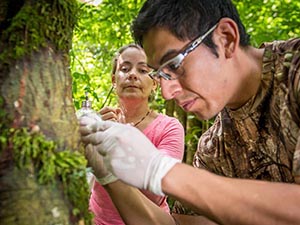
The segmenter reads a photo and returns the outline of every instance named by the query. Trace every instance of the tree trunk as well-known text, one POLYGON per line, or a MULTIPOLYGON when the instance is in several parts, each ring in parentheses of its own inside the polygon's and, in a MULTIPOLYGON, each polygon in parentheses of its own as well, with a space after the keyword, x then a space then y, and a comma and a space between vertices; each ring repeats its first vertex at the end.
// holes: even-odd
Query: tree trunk
POLYGON ((41 178, 39 168, 48 168, 47 164, 59 165, 58 159, 58 153, 65 151, 73 152, 78 150, 80 146, 78 127, 72 100, 72 82, 69 69, 69 61, 68 52, 71 46, 72 32, 75 22, 76 0, 61 1, 57 0, 22 1, 14 0, 1 0, 0 7, 0 101, 1 108, 0 117, 1 139, 0 162, 0 224, 6 225, 65 224, 78 224, 83 219, 80 213, 74 214, 73 205, 69 200, 62 180, 68 178, 66 171, 62 172, 53 166, 53 171, 47 171, 43 175, 55 174, 51 182, 38 182, 41 178), (16 131, 25 128, 29 135, 34 136, 37 132, 45 137, 45 143, 52 140, 55 144, 53 149, 47 144, 33 147, 34 139, 18 136, 16 131), (24 144, 16 148, 15 138, 24 139, 24 144), (17 154, 22 154, 31 150, 34 154, 21 155, 21 160, 16 162, 17 154), (62 177, 57 175, 58 171, 66 175, 62 177), (20 166, 20 162, 27 165, 29 159, 29 166, 20 166), (37 157, 47 155, 43 158, 37 157))

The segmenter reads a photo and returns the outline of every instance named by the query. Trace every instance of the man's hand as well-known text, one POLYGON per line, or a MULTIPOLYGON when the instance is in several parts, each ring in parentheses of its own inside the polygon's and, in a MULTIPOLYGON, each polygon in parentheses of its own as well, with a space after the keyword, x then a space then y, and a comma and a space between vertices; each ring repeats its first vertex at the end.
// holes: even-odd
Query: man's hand
POLYGON ((87 144, 91 144, 95 145, 95 149, 104 156, 105 160, 108 160, 109 164, 108 170, 109 170, 119 178, 129 184, 142 189, 147 189, 159 195, 163 195, 161 188, 161 180, 166 174, 179 160, 167 156, 158 151, 148 138, 144 134, 134 127, 109 121, 99 121, 84 115, 80 120, 80 130, 82 137, 82 141, 87 144))

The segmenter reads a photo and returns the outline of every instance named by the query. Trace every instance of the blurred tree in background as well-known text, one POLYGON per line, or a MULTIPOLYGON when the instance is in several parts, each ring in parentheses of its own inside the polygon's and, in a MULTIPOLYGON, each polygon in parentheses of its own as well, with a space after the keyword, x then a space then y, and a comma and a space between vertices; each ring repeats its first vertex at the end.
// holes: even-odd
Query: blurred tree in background
MULTIPOLYGON (((144 0, 105 0, 97 6, 87 4, 82 6, 84 13, 80 14, 80 19, 73 40, 73 48, 71 54, 72 58, 73 92, 74 102, 77 109, 80 107, 80 103, 84 98, 84 92, 88 92, 93 102, 94 109, 98 110, 105 105, 116 105, 116 98, 111 89, 111 61, 114 54, 118 48, 133 41, 130 32, 131 21, 135 17, 144 0)), ((257 47, 263 42, 270 41, 277 39, 285 39, 300 36, 300 2, 288 0, 234 0, 246 28, 251 37, 251 43, 257 47)), ((212 121, 200 121, 193 115, 185 113, 171 102, 165 102, 161 97, 159 90, 151 106, 159 111, 179 118, 186 130, 186 150, 185 161, 191 164, 192 157, 196 148, 198 137, 208 128, 212 121)))

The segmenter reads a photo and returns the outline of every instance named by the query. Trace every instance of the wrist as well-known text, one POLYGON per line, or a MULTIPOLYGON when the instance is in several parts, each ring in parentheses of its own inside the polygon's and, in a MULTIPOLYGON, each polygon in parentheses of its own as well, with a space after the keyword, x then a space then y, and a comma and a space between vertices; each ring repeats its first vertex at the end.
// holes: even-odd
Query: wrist
POLYGON ((119 179, 112 174, 113 173, 109 173, 105 176, 100 178, 96 177, 97 182, 98 182, 102 185, 106 185, 116 181, 119 179))
POLYGON ((148 169, 145 180, 144 187, 154 193, 161 196, 164 196, 165 194, 162 190, 162 181, 163 179, 170 170, 178 163, 180 163, 180 160, 171 157, 160 153, 154 156, 148 169))

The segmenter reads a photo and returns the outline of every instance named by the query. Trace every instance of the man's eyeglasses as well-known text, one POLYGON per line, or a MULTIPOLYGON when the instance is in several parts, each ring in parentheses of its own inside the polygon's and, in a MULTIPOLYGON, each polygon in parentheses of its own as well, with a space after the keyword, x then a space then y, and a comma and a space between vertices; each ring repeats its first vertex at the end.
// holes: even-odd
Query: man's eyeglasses
POLYGON ((182 69, 180 72, 180 67, 183 61, 188 54, 198 47, 209 34, 216 28, 218 24, 216 24, 211 28, 203 35, 197 38, 188 45, 183 51, 173 58, 162 64, 157 70, 154 70, 148 74, 153 79, 159 81, 161 77, 162 78, 166 80, 174 80, 176 79, 183 74, 182 69), (168 71, 167 73, 163 71, 164 70, 168 71))

